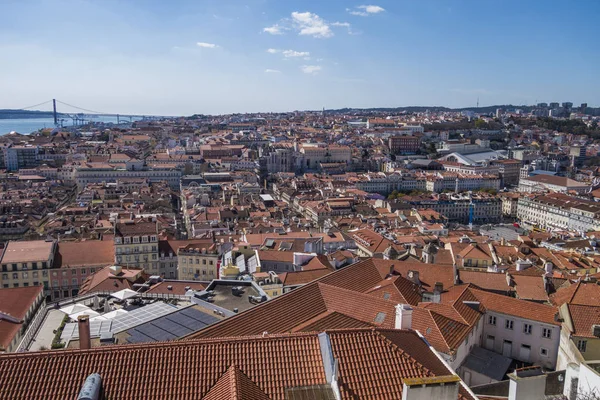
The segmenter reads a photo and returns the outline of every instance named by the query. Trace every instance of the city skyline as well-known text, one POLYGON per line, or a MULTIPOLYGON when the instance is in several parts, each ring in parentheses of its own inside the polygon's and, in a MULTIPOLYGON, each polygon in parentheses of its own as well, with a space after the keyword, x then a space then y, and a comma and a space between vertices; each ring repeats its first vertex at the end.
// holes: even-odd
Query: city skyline
POLYGON ((593 66, 599 58, 588 50, 588 40, 599 32, 592 20, 599 5, 593 2, 566 4, 555 2, 506 2, 499 7, 469 1, 452 5, 434 1, 416 3, 331 1, 324 4, 314 1, 247 1, 242 4, 231 1, 175 2, 101 2, 67 1, 55 2, 41 1, 8 2, 3 6, 9 11, 0 16, 0 53, 9 62, 0 64, 0 74, 9 78, 0 81, 0 90, 10 95, 0 99, 0 108, 18 108, 56 97, 86 108, 106 112, 178 115, 330 109, 396 107, 418 105, 457 108, 501 104, 530 105, 538 102, 571 101, 576 105, 587 102, 591 108, 600 104, 597 93, 599 80, 593 66))

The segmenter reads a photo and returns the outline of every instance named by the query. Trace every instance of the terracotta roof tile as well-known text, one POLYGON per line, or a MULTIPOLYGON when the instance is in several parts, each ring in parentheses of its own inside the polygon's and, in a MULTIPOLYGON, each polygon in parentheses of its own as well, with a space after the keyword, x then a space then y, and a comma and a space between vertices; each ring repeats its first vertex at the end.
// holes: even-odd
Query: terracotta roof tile
POLYGON ((574 330, 572 336, 592 338, 597 339, 597 337, 593 335, 592 326, 595 325, 600 325, 600 307, 596 306, 567 304, 574 330))
POLYGON ((600 286, 595 283, 589 282, 581 282, 581 281, 564 288, 559 288, 550 298, 552 303, 559 306, 565 303, 580 305, 600 306, 600 286))
POLYGON ((530 300, 537 301, 546 302, 549 300, 548 295, 545 289, 543 277, 538 275, 536 276, 532 276, 514 275, 512 277, 516 284, 515 288, 518 298, 526 300, 530 300))
POLYGON ((465 270, 460 270, 459 274, 461 282, 466 283, 471 283, 484 290, 503 292, 509 292, 512 290, 507 281, 506 275, 501 273, 494 273, 465 270))
MULTIPOLYGON (((101 375, 106 397, 117 400, 139 398, 150 399, 181 399, 218 398, 285 399, 285 388, 326 385, 326 378, 318 333, 288 334, 184 341, 137 345, 108 346, 87 350, 75 350, 14 354, 0 356, 0 399, 22 399, 37 398, 51 400, 56 399, 75 398, 86 377, 95 372, 101 375)), ((338 384, 343 399, 402 399, 403 379, 448 375, 452 374, 414 331, 398 331, 374 329, 344 329, 327 331, 333 357, 339 362, 338 384)), ((461 396, 472 397, 461 387, 461 396)))
POLYGON ((557 312, 557 308, 553 306, 545 305, 518 299, 470 288, 470 292, 477 298, 486 309, 505 314, 533 320, 554 325, 561 325, 555 319, 557 312))
POLYGON ((267 400, 270 398, 234 364, 221 377, 203 398, 203 400, 218 400, 225 399, 240 400, 244 399, 261 400, 267 400))

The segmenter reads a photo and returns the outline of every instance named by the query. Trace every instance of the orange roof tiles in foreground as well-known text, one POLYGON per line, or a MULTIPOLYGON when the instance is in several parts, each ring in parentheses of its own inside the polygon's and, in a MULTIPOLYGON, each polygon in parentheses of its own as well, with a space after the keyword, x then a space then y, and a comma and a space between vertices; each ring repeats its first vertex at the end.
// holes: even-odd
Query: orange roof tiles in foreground
MULTIPOLYGON (((14 288, 0 290, 0 313, 7 314, 20 321, 24 320, 29 310, 43 291, 43 286, 32 286, 28 287, 14 288)), ((22 323, 17 323, 0 318, 0 351, 7 349, 14 337, 22 327, 22 323)))
MULTIPOLYGON (((211 399, 222 398, 285 399, 286 389, 327 384, 324 359, 320 344, 324 338, 330 345, 330 350, 339 367, 338 384, 342 399, 401 399, 404 379, 453 375, 414 331, 377 329, 346 329, 327 331, 321 341, 317 332, 200 340, 193 340, 137 345, 108 346, 87 350, 53 351, 4 355, 0 357, 0 399, 21 399, 38 398, 47 400, 75 398, 87 376, 92 373, 100 374, 106 399, 211 399)), ((474 398, 461 384, 460 398, 474 398)))

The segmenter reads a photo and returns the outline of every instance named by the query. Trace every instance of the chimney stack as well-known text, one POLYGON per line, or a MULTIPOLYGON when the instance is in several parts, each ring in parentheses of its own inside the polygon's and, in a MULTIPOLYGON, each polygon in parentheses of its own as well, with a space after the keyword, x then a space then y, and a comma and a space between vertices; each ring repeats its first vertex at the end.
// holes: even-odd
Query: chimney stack
POLYGON ((410 378, 403 379, 402 400, 417 400, 426 399, 449 400, 454 400, 458 399, 459 394, 460 378, 455 375, 445 375, 445 376, 410 378))
POLYGON ((79 341, 80 345, 80 349, 91 349, 91 341, 89 321, 89 315, 80 315, 78 318, 79 341))
POLYGON ((396 308, 395 329, 412 329, 412 315, 413 311, 412 307, 408 304, 397 304, 396 308))
POLYGON ((518 400, 522 399, 541 400, 545 399, 546 375, 539 366, 534 366, 514 370, 515 371, 507 376, 510 378, 509 389, 509 400, 518 400))

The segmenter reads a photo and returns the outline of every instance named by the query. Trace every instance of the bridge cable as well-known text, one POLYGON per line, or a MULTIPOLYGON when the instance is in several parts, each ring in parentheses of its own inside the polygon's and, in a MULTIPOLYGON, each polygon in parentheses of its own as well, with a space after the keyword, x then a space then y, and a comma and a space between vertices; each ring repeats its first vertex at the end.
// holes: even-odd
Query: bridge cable
POLYGON ((97 114, 116 115, 118 114, 114 113, 107 113, 96 111, 91 110, 79 107, 63 102, 59 100, 56 100, 56 102, 66 106, 71 107, 78 110, 84 111, 90 113, 97 114))
POLYGON ((47 103, 51 103, 52 101, 53 100, 49 100, 35 105, 24 107, 16 109, 17 110, 25 110, 29 109, 43 105, 47 103))

